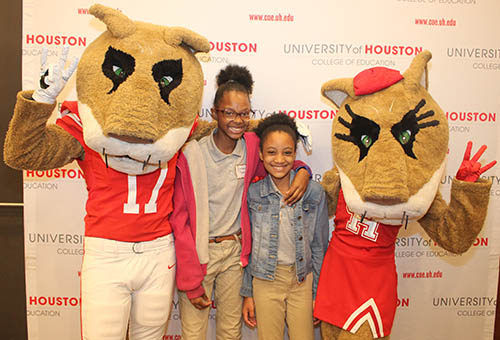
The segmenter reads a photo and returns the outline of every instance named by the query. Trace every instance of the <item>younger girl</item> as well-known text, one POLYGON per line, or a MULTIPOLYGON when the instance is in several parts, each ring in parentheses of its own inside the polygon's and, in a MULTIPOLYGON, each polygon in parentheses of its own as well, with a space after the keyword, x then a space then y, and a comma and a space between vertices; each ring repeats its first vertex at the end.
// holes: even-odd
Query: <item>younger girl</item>
POLYGON ((298 134, 295 122, 285 114, 275 114, 261 121, 255 132, 260 138, 260 157, 269 175, 264 179, 250 185, 247 198, 253 239, 252 248, 249 264, 245 269, 242 287, 239 293, 244 296, 243 311, 243 318, 246 324, 252 327, 257 326, 259 339, 283 339, 286 322, 290 339, 305 340, 314 338, 312 313, 317 284, 323 258, 328 245, 328 218, 325 194, 320 184, 310 181, 303 198, 292 206, 285 205, 283 197, 296 173, 291 169, 295 159, 298 134))

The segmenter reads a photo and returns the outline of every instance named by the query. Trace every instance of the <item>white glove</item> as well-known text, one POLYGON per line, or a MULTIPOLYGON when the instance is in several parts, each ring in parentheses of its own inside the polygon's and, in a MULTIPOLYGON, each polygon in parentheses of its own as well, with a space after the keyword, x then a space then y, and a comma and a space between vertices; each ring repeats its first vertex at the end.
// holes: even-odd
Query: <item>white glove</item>
POLYGON ((304 124, 296 120, 296 124, 299 135, 299 139, 300 139, 307 153, 310 154, 312 151, 312 137, 311 132, 308 127, 304 124))
POLYGON ((40 80, 37 84, 37 88, 34 92, 32 97, 35 101, 49 104, 53 104, 59 94, 63 89, 67 81, 71 76, 76 68, 78 63, 78 57, 73 57, 72 61, 68 68, 64 69, 68 55, 69 47, 65 45, 62 49, 58 64, 47 64, 47 48, 42 48, 40 74, 40 80))

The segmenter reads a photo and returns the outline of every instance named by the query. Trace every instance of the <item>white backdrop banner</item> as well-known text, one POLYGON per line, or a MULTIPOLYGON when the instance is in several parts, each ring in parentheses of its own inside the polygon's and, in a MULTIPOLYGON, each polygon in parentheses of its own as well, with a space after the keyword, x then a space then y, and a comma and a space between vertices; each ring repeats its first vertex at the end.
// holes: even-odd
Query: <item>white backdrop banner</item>
MULTIPOLYGON (((103 0, 102 4, 119 9, 132 19, 170 26, 184 26, 207 37, 211 46, 210 54, 198 54, 205 76, 205 87, 201 118, 208 119, 215 89, 215 74, 230 62, 247 66, 255 78, 255 87, 252 103, 257 119, 278 111, 284 112, 309 126, 314 138, 313 154, 307 155, 300 150, 298 156, 312 167, 315 180, 320 180, 323 173, 332 167, 330 139, 331 125, 336 111, 320 98, 320 86, 332 78, 351 77, 368 67, 383 66, 404 71, 418 52, 427 49, 434 53, 429 69, 430 92, 447 114, 450 132, 449 160, 441 189, 444 197, 449 197, 450 183, 460 164, 467 140, 474 140, 475 150, 483 143, 489 147, 482 160, 500 159, 499 117, 500 49, 498 42, 500 2, 493 0, 382 0, 278 1, 256 0, 244 2, 229 1, 103 0)), ((500 165, 486 173, 493 183, 488 217, 485 226, 470 251, 460 256, 453 255, 436 246, 416 223, 402 229, 397 240, 396 256, 399 284, 399 305, 391 339, 456 339, 493 339, 500 240, 500 230, 493 228, 500 217, 500 165)), ((80 293, 79 279, 82 251, 84 206, 87 194, 82 173, 75 163, 60 169, 24 172, 26 274, 28 331, 30 340, 80 339, 80 293)), ((56 61, 63 44, 71 46, 70 56, 78 56, 106 28, 88 13, 91 1, 23 0, 23 89, 33 89, 37 80, 41 47, 48 47, 50 59, 56 61)), ((168 330, 163 340, 181 339, 178 305, 175 298, 168 330)), ((58 100, 76 100, 74 76, 58 100)), ((256 332, 244 327, 244 339, 257 339, 256 332)), ((210 339, 215 339, 213 309, 209 328, 210 339)))

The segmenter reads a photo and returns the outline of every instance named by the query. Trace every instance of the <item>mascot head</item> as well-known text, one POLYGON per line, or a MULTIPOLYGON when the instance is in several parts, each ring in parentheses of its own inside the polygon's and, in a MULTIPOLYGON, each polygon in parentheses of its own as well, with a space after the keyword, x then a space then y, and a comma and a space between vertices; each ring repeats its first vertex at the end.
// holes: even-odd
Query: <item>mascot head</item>
POLYGON ((108 165, 115 170, 134 175, 148 173, 165 166, 187 139, 194 124, 201 105, 203 85, 203 76, 201 67, 193 52, 209 52, 209 44, 206 39, 184 28, 160 26, 131 20, 117 10, 94 4, 90 9, 90 13, 106 24, 107 30, 91 43, 84 52, 77 69, 77 89, 79 112, 82 120, 85 143, 92 149, 102 155, 108 165))
POLYGON ((366 70, 358 74, 355 78, 331 80, 322 86, 322 95, 336 105, 339 110, 332 127, 332 141, 333 159, 339 172, 343 192, 349 209, 359 215, 388 224, 401 224, 406 220, 417 220, 425 214, 435 197, 445 166, 448 147, 448 129, 447 120, 442 110, 427 91, 427 64, 431 57, 430 52, 424 51, 415 57, 408 70, 402 76, 399 71, 379 67, 366 70))

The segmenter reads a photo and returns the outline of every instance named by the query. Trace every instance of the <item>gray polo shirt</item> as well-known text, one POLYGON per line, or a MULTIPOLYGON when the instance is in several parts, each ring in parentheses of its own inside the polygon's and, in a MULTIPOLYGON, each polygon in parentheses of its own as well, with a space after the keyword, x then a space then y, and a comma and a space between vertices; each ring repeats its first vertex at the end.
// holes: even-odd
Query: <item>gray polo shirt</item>
POLYGON ((231 154, 225 154, 218 149, 213 138, 214 131, 212 134, 201 139, 199 142, 206 165, 208 184, 209 210, 209 238, 234 234, 241 230, 240 221, 240 217, 246 165, 246 144, 244 139, 240 138, 231 154))

